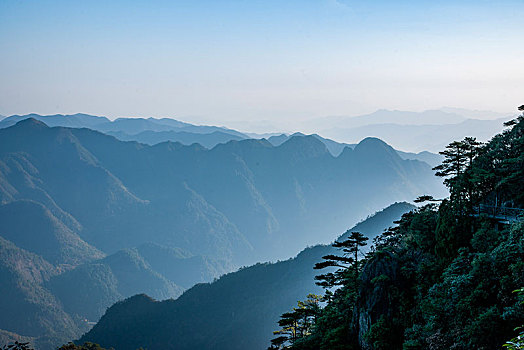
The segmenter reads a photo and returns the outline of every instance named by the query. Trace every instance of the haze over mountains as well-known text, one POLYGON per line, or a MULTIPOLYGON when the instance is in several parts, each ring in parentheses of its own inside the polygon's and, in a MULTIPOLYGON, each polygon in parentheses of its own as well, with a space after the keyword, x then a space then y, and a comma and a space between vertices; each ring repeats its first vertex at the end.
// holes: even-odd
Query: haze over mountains
MULTIPOLYGON (((100 131, 124 141, 133 141, 153 145, 167 141, 178 142, 184 145, 191 145, 197 143, 209 150, 219 144, 252 138, 256 139, 265 138, 275 146, 279 146, 293 136, 307 136, 299 132, 291 134, 276 133, 268 135, 244 134, 234 130, 218 127, 198 125, 194 125, 167 118, 158 119, 152 118, 122 118, 112 121, 104 117, 100 117, 83 114, 67 115, 53 115, 45 116, 34 114, 21 116, 15 115, 0 122, 0 128, 14 125, 17 121, 32 118, 42 121, 50 126, 63 126, 79 128, 84 127, 100 131)), ((426 152, 413 153, 398 151, 399 155, 404 159, 419 160, 426 162, 432 166, 436 165, 442 160, 439 155, 426 152)), ((355 148, 356 143, 352 144, 341 143, 324 138, 317 134, 313 134, 314 137, 323 142, 333 156, 338 157, 345 147, 355 148)))
MULTIPOLYGON (((402 159, 395 150, 380 140, 371 137, 343 150, 336 158, 332 155, 323 141, 316 136, 293 135, 276 147, 266 140, 251 139, 232 141, 207 149, 197 144, 186 146, 179 143, 165 142, 151 146, 133 141, 123 142, 112 136, 80 126, 98 123, 101 117, 78 115, 71 117, 44 117, 55 123, 67 123, 75 127, 51 127, 33 118, 21 118, 16 124, 4 127, 16 117, 2 121, 4 128, 0 130, 0 280, 5 295, 18 296, 1 300, 0 330, 7 340, 21 336, 30 337, 39 348, 46 349, 79 336, 114 302, 138 293, 145 293, 157 299, 175 298, 196 283, 207 282, 241 266, 263 261, 288 258, 309 245, 329 242, 361 218, 396 201, 409 201, 426 192, 439 197, 447 193, 426 162, 402 159), (20 310, 28 312, 29 318, 20 318, 20 310)), ((119 123, 136 131, 139 127, 123 122, 119 123)))
POLYGON ((460 109, 447 107, 439 110, 429 110, 421 112, 417 112, 390 110, 379 110, 371 114, 354 117, 339 116, 314 119, 303 123, 303 128, 309 132, 314 130, 322 135, 336 140, 340 142, 354 143, 363 138, 371 136, 378 137, 399 150, 418 153, 422 151, 439 152, 448 144, 454 140, 460 140, 467 136, 475 135, 480 141, 485 142, 503 129, 503 123, 513 118, 514 114, 460 109))
POLYGON ((524 1, 365 1, 337 0, 291 1, 0 1, 0 350, 492 350, 509 341, 524 342, 524 107, 522 99, 524 31, 520 30, 524 1))
MULTIPOLYGON (((155 301, 145 295, 138 295, 112 306, 93 329, 81 338, 81 342, 90 341, 124 350, 134 350, 137 346, 153 349, 266 349, 272 337, 282 310, 289 310, 310 293, 322 294, 322 289, 315 284, 314 276, 320 273, 312 267, 326 255, 339 253, 332 246, 318 245, 304 250, 292 259, 275 263, 258 264, 224 276, 211 284, 199 284, 184 293, 179 299, 161 302, 155 301)), ((396 203, 373 215, 349 230, 361 232, 371 239, 389 227, 405 213, 411 210, 415 207, 405 203, 396 203)))
MULTIPOLYGON (((254 139, 235 130, 219 127, 194 125, 170 119, 119 119, 111 121, 103 117, 78 114, 46 116, 32 115, 7 117, 0 122, 0 280, 4 293, 13 297, 0 299, 4 312, 0 317, 0 334, 5 340, 30 339, 38 348, 46 349, 79 336, 103 315, 107 307, 130 296, 142 293, 159 300, 179 297, 187 289, 198 283, 208 282, 241 266, 291 257, 307 246, 330 242, 360 219, 395 202, 412 200, 423 193, 443 198, 447 193, 430 168, 442 161, 439 155, 428 152, 413 153, 397 151, 378 138, 368 137, 357 143, 340 143, 316 134, 276 134, 264 139, 254 139), (26 310, 32 317, 18 319, 19 310, 26 310)), ((274 278, 272 271, 304 270, 300 281, 291 279, 281 302, 261 312, 258 321, 239 317, 232 324, 257 324, 246 331, 261 344, 266 344, 278 312, 291 306, 300 293, 314 289, 310 264, 331 248, 319 246, 302 252, 296 259, 272 265, 259 265, 228 276, 209 287, 198 286, 172 305, 182 305, 193 296, 213 303, 215 297, 232 292, 229 283, 247 283, 243 277, 267 280, 268 286, 285 282, 274 278), (224 289, 213 289, 224 284, 224 289)), ((225 333, 216 326, 228 321, 218 316, 209 325, 211 343, 201 342, 203 348, 218 344, 224 348, 243 344, 240 338, 231 344, 233 328, 225 333)), ((381 228, 410 207, 397 205, 387 210, 381 228)), ((240 310, 246 306, 234 304, 245 297, 238 294, 227 307, 240 310)), ((266 289, 251 286, 263 294, 251 293, 258 300, 263 300, 266 289)), ((107 332, 102 338, 95 331, 86 338, 106 341, 107 332)), ((192 324, 175 312, 173 322, 192 324)), ((363 222, 362 232, 377 234, 377 224, 367 231, 363 222)), ((473 121, 483 127, 500 121, 473 121)), ((140 302, 148 309, 149 298, 137 297, 140 302)), ((398 127, 404 130, 426 126, 408 125, 398 127)), ((187 345, 196 343, 187 331, 187 345)))
POLYGON ((324 144, 313 136, 292 137, 276 148, 264 140, 232 141, 207 150, 197 145, 187 146, 170 142, 149 146, 133 142, 121 142, 112 137, 86 129, 52 128, 30 118, 12 127, 0 130, 5 182, 4 200, 23 199, 43 202, 57 218, 63 218, 63 224, 103 251, 109 252, 143 243, 142 231, 154 231, 157 243, 167 243, 192 251, 196 244, 202 254, 242 262, 244 258, 234 251, 277 249, 273 255, 264 258, 284 257, 292 251, 278 252, 280 242, 297 250, 306 245, 318 241, 318 234, 313 227, 320 217, 331 217, 333 228, 325 227, 326 241, 351 222, 396 200, 411 200, 424 191, 440 196, 445 192, 426 163, 401 159, 393 149, 378 139, 367 138, 352 149, 348 147, 336 158, 331 155, 324 144), (187 231, 189 225, 199 227, 200 237, 176 239, 170 233, 187 231), (363 190, 369 183, 376 188, 362 200, 363 190), (302 229, 300 239, 281 236, 302 229), (198 246, 198 242, 207 235, 212 235, 215 242, 211 246, 207 239, 198 246), (268 234, 280 241, 267 245, 268 234), (125 230, 125 243, 118 243, 119 235, 125 230), (18 177, 14 176, 15 171, 23 172, 18 177), (182 216, 174 219, 173 212, 182 216))
MULTIPOLYGON (((391 110, 379 110, 371 114, 353 117, 342 116, 326 117, 303 121, 291 127, 304 131, 307 134, 315 134, 328 148, 334 156, 338 156, 344 147, 349 144, 353 145, 370 136, 380 138, 398 150, 408 153, 417 153, 429 151, 436 153, 440 151, 451 141, 473 135, 482 141, 486 141, 495 134, 501 131, 503 122, 513 118, 512 114, 444 107, 440 109, 418 112, 391 110)), ((195 125, 168 118, 119 118, 113 121, 105 117, 98 117, 85 114, 44 116, 35 114, 10 116, 0 121, 0 128, 10 126, 19 121, 30 117, 43 121, 49 126, 86 127, 112 135, 123 141, 136 141, 152 145, 167 141, 179 142, 185 145, 197 143, 209 149, 221 143, 250 138, 273 138, 284 133, 258 134, 237 131, 229 128, 203 125, 195 125)), ((420 159, 410 154, 411 159, 420 159)), ((292 126, 282 126, 283 130, 292 126)), ((296 133, 285 133, 286 136, 296 133)))

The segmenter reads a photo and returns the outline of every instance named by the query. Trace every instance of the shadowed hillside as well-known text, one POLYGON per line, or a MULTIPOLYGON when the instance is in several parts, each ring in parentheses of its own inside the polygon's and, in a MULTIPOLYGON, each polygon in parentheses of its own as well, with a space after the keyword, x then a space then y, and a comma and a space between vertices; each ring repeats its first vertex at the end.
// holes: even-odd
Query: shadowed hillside
POLYGON ((82 227, 79 234, 82 239, 107 253, 149 241, 186 250, 195 255, 203 255, 231 261, 237 264, 289 256, 305 245, 332 240, 344 228, 366 214, 397 200, 410 200, 425 192, 441 195, 444 191, 425 163, 401 159, 393 149, 378 139, 365 139, 353 150, 346 148, 339 157, 333 157, 322 142, 313 137, 294 137, 277 147, 263 140, 232 141, 209 150, 194 146, 166 143, 150 146, 132 142, 121 142, 112 137, 86 129, 50 128, 39 122, 29 118, 12 127, 0 130, 1 158, 6 165, 2 174, 3 190, 1 195, 7 199, 27 199, 42 202, 41 197, 49 198, 63 214, 72 216, 82 227), (27 181, 14 181, 9 175, 18 171, 27 181))
MULTIPOLYGON (((165 142, 151 146, 135 142, 125 142, 93 130, 82 128, 49 127, 36 119, 25 119, 0 131, 0 236, 28 254, 27 259, 42 259, 55 272, 44 279, 35 280, 26 272, 14 279, 11 273, 3 275, 0 282, 13 293, 32 296, 12 299, 9 308, 26 310, 27 299, 38 309, 39 322, 18 317, 16 327, 5 324, 0 329, 35 339, 40 348, 45 349, 77 336, 89 326, 86 321, 96 321, 112 303, 138 293, 146 293, 158 299, 173 298, 196 283, 208 282, 243 265, 293 256, 306 246, 330 241, 361 218, 395 201, 410 200, 427 191, 437 196, 445 192, 426 163, 403 159, 388 145, 377 139, 366 139, 352 149, 347 146, 337 158, 333 156, 322 141, 313 136, 294 136, 276 147, 264 140, 231 141, 208 150, 198 145, 184 146, 179 143, 165 142)), ((289 297, 294 299, 305 289, 299 288, 289 297)), ((289 262, 281 266, 292 269, 295 263, 289 262)))
MULTIPOLYGON (((266 348, 281 312, 295 305, 297 301, 304 299, 307 293, 322 291, 315 284, 314 276, 319 273, 313 267, 324 255, 333 254, 335 250, 330 246, 317 246, 306 249, 292 259, 275 263, 257 264, 226 275, 213 283, 197 285, 186 292, 178 300, 158 302, 145 295, 138 295, 112 306, 93 329, 80 340, 91 341, 120 349, 134 349, 138 346, 154 349, 260 349, 266 348)), ((406 203, 397 203, 375 214, 351 229, 360 231, 371 238, 393 225, 393 221, 398 220, 402 214, 414 208, 406 203)))

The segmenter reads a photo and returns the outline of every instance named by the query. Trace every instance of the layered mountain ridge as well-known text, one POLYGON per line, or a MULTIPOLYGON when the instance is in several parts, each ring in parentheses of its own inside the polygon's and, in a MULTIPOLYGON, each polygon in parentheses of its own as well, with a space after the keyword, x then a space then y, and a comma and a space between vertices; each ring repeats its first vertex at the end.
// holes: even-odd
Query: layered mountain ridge
POLYGON ((423 162, 402 159, 391 147, 377 139, 367 139, 352 149, 348 147, 337 157, 332 155, 324 142, 313 136, 294 136, 276 147, 266 140, 247 139, 229 142, 207 149, 197 144, 186 146, 179 143, 165 142, 151 146, 133 141, 123 142, 112 136, 86 128, 51 127, 30 117, 0 131, 0 234, 2 246, 21 253, 5 255, 5 266, 21 266, 21 271, 6 267, 1 283, 12 292, 30 298, 14 299, 0 326, 4 335, 16 334, 34 339, 39 348, 47 349, 80 335, 113 303, 137 293, 146 293, 158 299, 175 298, 196 283, 210 281, 241 266, 263 261, 282 259, 294 255, 306 246, 330 241, 361 218, 396 201, 411 200, 422 194, 443 195, 444 189, 434 176, 430 166, 423 162), (24 309, 27 299, 36 304, 38 317, 28 325, 21 321, 16 328, 8 321, 19 317, 17 310, 24 309), (32 278, 38 269, 47 271, 44 278, 32 278), (14 255, 35 263, 15 263, 14 255), (135 276, 148 281, 147 285, 136 283, 135 276))
MULTIPOLYGON (((93 341, 107 347, 111 346, 123 350, 134 349, 138 346, 154 349, 266 349, 282 310, 287 310, 296 305, 297 300, 305 299, 307 293, 321 293, 322 289, 315 285, 314 276, 320 272, 312 268, 325 255, 338 253, 332 246, 318 245, 304 250, 294 258, 274 263, 258 264, 224 276, 212 283, 197 285, 184 293, 179 299, 159 302, 143 294, 134 296, 109 308, 98 324, 88 333, 82 337, 80 341, 93 341)), ((359 231, 371 239, 389 227, 405 213, 413 209, 413 206, 406 203, 396 203, 366 219, 349 230, 359 231)))
MULTIPOLYGON (((122 141, 135 141, 150 145, 154 145, 168 141, 180 143, 184 145, 191 145, 196 143, 208 149, 233 140, 237 141, 251 138, 258 139, 265 136, 272 145, 279 146, 293 136, 307 136, 299 132, 291 134, 276 134, 271 136, 245 133, 222 127, 202 125, 195 125, 168 118, 119 118, 113 121, 103 117, 78 113, 71 115, 42 115, 34 114, 10 116, 0 121, 0 128, 5 128, 13 125, 22 120, 32 118, 43 122, 50 126, 60 126, 78 128, 87 128, 99 131, 113 136, 122 141)), ((397 151, 403 159, 411 159, 424 161, 433 166, 437 165, 442 159, 437 153, 421 154, 397 151)), ((346 146, 352 148, 357 144, 340 143, 316 134, 311 134, 324 143, 333 156, 338 156, 346 146)), ((366 116, 366 126, 371 121, 366 116)), ((402 114, 412 112, 398 112, 402 114)), ((458 115, 450 115, 456 118, 458 115)), ((358 140, 364 139, 365 135, 358 140)))

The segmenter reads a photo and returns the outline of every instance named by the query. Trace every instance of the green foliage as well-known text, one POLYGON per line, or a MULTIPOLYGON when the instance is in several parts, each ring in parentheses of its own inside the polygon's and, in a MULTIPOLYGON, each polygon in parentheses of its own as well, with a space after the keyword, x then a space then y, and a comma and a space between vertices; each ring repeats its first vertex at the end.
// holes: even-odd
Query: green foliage
POLYGON ((335 241, 332 246, 341 250, 342 256, 331 254, 323 256, 324 261, 315 264, 315 269, 338 268, 337 270, 316 276, 315 279, 318 280, 317 284, 327 290, 340 285, 346 284, 349 279, 356 283, 359 269, 362 264, 359 260, 360 248, 366 245, 367 238, 362 233, 355 231, 351 232, 348 230, 343 236, 349 237, 342 241, 335 241))
POLYGON ((273 332, 278 337, 272 339, 270 349, 287 349, 299 340, 310 335, 316 323, 320 310, 320 306, 321 296, 310 293, 305 301, 298 301, 297 306, 290 312, 282 314, 278 323, 281 328, 280 330, 273 332))
POLYGON ((395 342, 392 338, 399 335, 397 335, 392 327, 391 323, 383 314, 371 327, 370 329, 364 336, 367 342, 371 345, 373 349, 378 350, 387 350, 391 349, 391 345, 395 342))
POLYGON ((323 256, 324 261, 316 264, 314 269, 338 268, 334 271, 316 276, 317 284, 325 289, 324 301, 331 302, 320 318, 320 297, 309 294, 306 302, 298 302, 299 309, 295 308, 290 312, 282 314, 279 325, 283 328, 273 333, 280 336, 272 340, 270 349, 279 348, 283 349, 297 347, 302 349, 309 348, 334 349, 348 344, 349 329, 347 326, 350 322, 352 310, 355 303, 359 284, 359 275, 362 265, 360 248, 366 246, 368 238, 360 232, 349 230, 341 236, 347 238, 343 240, 336 241, 331 245, 343 253, 341 255, 331 254, 323 256), (303 312, 309 308, 300 308, 301 305, 315 306, 309 321, 303 323, 307 325, 306 331, 296 332, 300 329, 300 312, 303 312), (334 304, 333 300, 342 301, 342 304, 334 304), (332 288, 340 287, 333 294, 332 288), (312 337, 312 331, 317 333, 312 337))
POLYGON ((480 204, 524 207, 524 115, 507 124, 509 128, 486 144, 481 146, 473 137, 451 143, 441 154, 445 157, 443 163, 435 168, 450 190, 450 198, 437 203, 431 196, 421 196, 418 201, 431 203, 402 216, 396 227, 390 228, 374 239, 374 244, 357 275, 342 275, 355 263, 348 254, 338 258, 334 255, 324 256, 324 261, 317 264, 319 268, 335 267, 339 270, 320 276, 321 286, 329 288, 338 287, 321 311, 311 335, 294 343, 293 349, 331 348, 380 349, 475 349, 484 350, 500 348, 502 343, 511 338, 504 346, 511 350, 524 348, 524 331, 520 327, 524 318, 524 305, 512 291, 524 285, 524 222, 514 219, 502 224, 495 217, 476 215, 475 210, 480 204), (521 333, 514 338, 515 330, 521 333))
MULTIPOLYGON (((506 342, 503 346, 510 350, 520 350, 524 349, 524 325, 521 326, 516 328, 515 331, 520 331, 519 335, 506 342)), ((521 304, 524 304, 524 288, 520 288, 520 289, 513 291, 519 294, 522 298, 521 304)), ((524 110, 524 106, 520 106, 523 108, 524 110)))
POLYGON ((2 350, 33 350, 30 346, 28 342, 20 342, 16 341, 13 343, 4 345, 2 348, 2 350))
MULTIPOLYGON (((281 314, 297 305, 297 300, 301 300, 309 293, 322 294, 322 289, 314 284, 314 275, 319 272, 312 267, 324 256, 337 253, 337 249, 330 246, 319 245, 304 250, 295 258, 275 263, 257 264, 223 276, 214 283, 197 285, 185 292, 180 298, 171 301, 153 302, 144 297, 133 297, 108 309, 97 325, 79 341, 91 341, 103 344, 109 344, 120 350, 135 350, 139 345, 152 349, 185 349, 247 349, 267 347, 281 314)), ((354 295, 349 294, 344 298, 336 298, 341 301, 339 307, 331 307, 333 314, 323 313, 323 320, 317 319, 317 330, 322 324, 322 330, 329 334, 315 340, 317 332, 313 331, 311 335, 297 341, 296 346, 309 349, 331 349, 346 348, 350 341, 349 326, 352 315, 352 309, 345 306, 346 300, 354 300, 354 295), (330 329, 333 324, 336 329, 330 329)), ((359 231, 370 237, 388 227, 404 213, 414 207, 406 203, 396 203, 370 217, 349 231, 359 231)), ((333 294, 344 295, 335 290, 333 294)))
MULTIPOLYGON (((107 349, 102 347, 98 344, 93 343, 89 342, 86 342, 82 345, 77 345, 71 342, 70 343, 63 345, 56 350, 105 350, 107 349)), ((106 350, 115 350, 112 348, 110 348, 106 350)))

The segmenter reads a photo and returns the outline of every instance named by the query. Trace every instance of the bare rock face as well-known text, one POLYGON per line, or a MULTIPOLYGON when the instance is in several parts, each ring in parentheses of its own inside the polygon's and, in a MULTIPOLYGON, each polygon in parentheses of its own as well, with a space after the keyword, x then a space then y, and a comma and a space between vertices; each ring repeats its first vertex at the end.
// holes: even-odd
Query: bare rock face
POLYGON ((398 259, 390 252, 385 252, 375 257, 365 265, 362 275, 362 281, 360 297, 357 303, 353 317, 353 323, 358 334, 358 339, 361 349, 373 349, 366 336, 372 327, 383 315, 388 318, 396 311, 396 307, 391 305, 392 295, 398 287, 399 280, 398 278, 400 265, 398 259))

